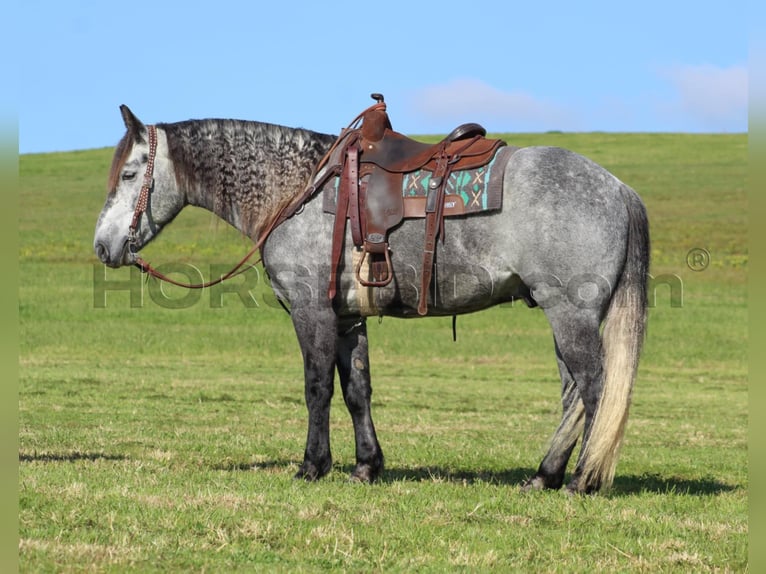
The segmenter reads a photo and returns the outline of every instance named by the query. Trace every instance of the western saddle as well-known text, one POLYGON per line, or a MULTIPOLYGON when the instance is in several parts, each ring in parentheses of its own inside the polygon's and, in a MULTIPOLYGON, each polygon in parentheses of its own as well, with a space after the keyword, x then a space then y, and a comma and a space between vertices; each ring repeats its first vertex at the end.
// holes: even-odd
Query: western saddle
POLYGON ((425 234, 418 308, 419 315, 426 315, 437 238, 444 233, 444 208, 447 180, 453 171, 478 168, 488 164, 505 141, 485 138, 486 130, 477 123, 462 124, 437 144, 421 143, 392 130, 382 94, 371 94, 376 103, 365 110, 344 130, 316 168, 312 187, 319 190, 333 177, 339 177, 334 205, 335 221, 333 230, 331 272, 328 297, 334 299, 337 289, 337 273, 341 262, 347 218, 354 244, 361 252, 355 271, 357 281, 366 288, 387 286, 394 279, 387 233, 406 217, 425 218, 425 234), (426 169, 430 174, 425 202, 418 203, 419 208, 405 210, 402 189, 403 175, 426 169), (360 272, 367 258, 371 273, 364 278, 360 272))

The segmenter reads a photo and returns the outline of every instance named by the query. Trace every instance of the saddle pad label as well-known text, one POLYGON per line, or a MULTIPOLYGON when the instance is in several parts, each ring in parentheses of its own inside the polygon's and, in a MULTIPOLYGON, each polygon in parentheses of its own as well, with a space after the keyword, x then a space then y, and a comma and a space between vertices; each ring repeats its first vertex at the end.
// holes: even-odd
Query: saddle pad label
MULTIPOLYGON (((448 177, 445 188, 444 213, 445 217, 497 210, 502 207, 503 176, 506 163, 516 148, 509 146, 500 147, 490 163, 475 169, 453 171, 448 177)), ((424 217, 428 185, 434 173, 428 170, 418 170, 402 175, 402 196, 404 204, 404 218, 424 217)), ((325 212, 334 213, 340 178, 336 177, 327 182, 323 189, 323 208, 325 212)), ((368 189, 368 194, 375 193, 374 189, 368 189)))

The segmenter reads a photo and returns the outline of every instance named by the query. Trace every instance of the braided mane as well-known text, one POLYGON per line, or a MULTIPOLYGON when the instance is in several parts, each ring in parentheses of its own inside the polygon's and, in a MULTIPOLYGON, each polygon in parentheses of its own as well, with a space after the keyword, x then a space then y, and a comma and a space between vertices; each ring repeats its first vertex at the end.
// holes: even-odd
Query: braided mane
POLYGON ((236 120, 207 119, 157 125, 166 133, 170 158, 174 166, 176 179, 180 188, 186 190, 189 203, 209 209, 253 238, 281 208, 305 188, 313 168, 335 140, 335 136, 260 122, 236 120))

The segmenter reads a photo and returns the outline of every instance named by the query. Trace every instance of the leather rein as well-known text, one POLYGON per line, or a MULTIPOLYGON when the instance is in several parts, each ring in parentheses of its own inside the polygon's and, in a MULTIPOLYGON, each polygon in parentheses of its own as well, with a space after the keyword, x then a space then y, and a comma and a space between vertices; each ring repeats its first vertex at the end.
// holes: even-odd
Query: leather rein
POLYGON ((280 224, 294 215, 315 190, 317 186, 309 185, 300 197, 284 206, 269 223, 252 248, 231 270, 217 279, 199 283, 186 283, 178 281, 164 274, 153 267, 137 254, 138 228, 141 216, 145 213, 148 206, 149 197, 154 185, 154 165, 157 147, 156 125, 147 125, 149 153, 142 185, 128 233, 128 249, 136 256, 132 264, 144 273, 162 281, 181 287, 192 289, 201 289, 216 285, 230 278, 238 275, 257 265, 261 260, 260 256, 254 263, 246 265, 256 252, 261 248, 272 231, 280 224))
POLYGON ((174 285, 190 289, 201 289, 216 285, 230 278, 238 275, 262 261, 261 257, 249 265, 245 265, 263 245, 272 231, 282 223, 297 213, 308 199, 331 177, 338 175, 337 169, 324 169, 326 163, 340 143, 355 130, 359 122, 366 112, 373 109, 385 109, 385 104, 379 102, 358 115, 342 132, 314 169, 309 179, 309 183, 302 193, 292 201, 284 205, 261 233, 251 250, 228 272, 217 279, 199 283, 184 283, 171 278, 156 269, 138 255, 138 230, 140 219, 147 209, 150 194, 154 185, 154 166, 157 148, 156 125, 147 125, 149 152, 143 181, 128 233, 128 248, 135 257, 133 265, 148 275, 174 285))

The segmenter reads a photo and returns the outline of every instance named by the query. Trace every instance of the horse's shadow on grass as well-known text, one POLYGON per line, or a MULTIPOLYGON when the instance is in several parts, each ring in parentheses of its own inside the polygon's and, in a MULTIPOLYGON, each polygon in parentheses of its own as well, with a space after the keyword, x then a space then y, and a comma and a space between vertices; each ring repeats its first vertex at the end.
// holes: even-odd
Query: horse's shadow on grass
POLYGON ((19 453, 19 463, 30 462, 68 462, 89 461, 93 462, 102 460, 107 461, 120 461, 125 460, 129 457, 119 454, 110 454, 95 452, 89 452, 74 451, 65 453, 45 452, 19 453))
POLYGON ((615 477, 611 492, 616 495, 632 495, 644 492, 660 494, 674 494, 679 495, 702 496, 718 495, 737 490, 744 487, 742 485, 732 484, 723 482, 711 476, 689 479, 672 476, 666 477, 659 474, 619 475, 615 477))
MULTIPOLYGON (((401 482, 475 484, 482 483, 518 487, 535 474, 536 468, 518 468, 499 471, 468 470, 433 466, 419 466, 417 467, 387 467, 377 481, 380 485, 401 482)), ((718 495, 740 489, 742 485, 728 484, 712 477, 689 479, 655 474, 617 475, 609 492, 610 497, 626 496, 644 493, 702 496, 718 495)), ((215 470, 242 471, 254 471, 263 470, 289 473, 298 468, 299 462, 291 460, 270 460, 256 463, 241 463, 214 465, 215 470)), ((350 475, 353 470, 353 465, 335 465, 333 470, 346 476, 350 475)))
MULTIPOLYGON (((535 474, 535 470, 530 468, 509 469, 500 471, 486 470, 470 470, 455 468, 448 468, 437 466, 421 466, 417 467, 400 467, 386 468, 378 480, 384 484, 399 482, 422 482, 467 484, 484 483, 500 485, 516 486, 535 474)), ((343 468, 344 472, 351 473, 354 468, 350 465, 343 468)))
MULTIPOLYGON (((481 471, 434 467, 417 467, 413 468, 393 468, 385 470, 379 480, 383 483, 390 483, 402 481, 425 482, 441 482, 465 484, 484 483, 519 487, 527 480, 535 475, 537 469, 529 468, 519 468, 500 471, 481 471)), ((736 490, 738 486, 724 483, 711 477, 696 479, 686 479, 675 477, 666 477, 656 474, 617 476, 609 492, 610 496, 622 496, 642 493, 671 494, 681 494, 697 496, 716 495, 736 490)), ((349 473, 354 469, 351 465, 343 469, 349 473)))
MULTIPOLYGON (((517 487, 536 473, 534 468, 517 468, 500 471, 459 469, 436 466, 419 466, 415 467, 387 467, 376 482, 383 484, 404 482, 471 484, 480 483, 517 487)), ((609 496, 624 496, 646 493, 704 496, 717 495, 738 490, 742 485, 727 484, 712 477, 689 479, 657 474, 625 475, 618 474, 610 491, 609 496)), ((42 462, 47 463, 89 461, 120 461, 128 459, 127 455, 85 451, 57 452, 34 452, 19 452, 19 463, 42 462)), ((211 465, 213 469, 233 472, 250 471, 263 471, 283 473, 294 472, 300 464, 293 460, 268 460, 256 463, 228 461, 211 465)), ((335 465, 334 471, 349 476, 353 470, 353 465, 335 465)))

